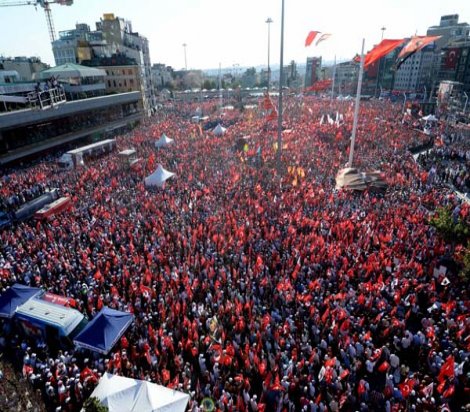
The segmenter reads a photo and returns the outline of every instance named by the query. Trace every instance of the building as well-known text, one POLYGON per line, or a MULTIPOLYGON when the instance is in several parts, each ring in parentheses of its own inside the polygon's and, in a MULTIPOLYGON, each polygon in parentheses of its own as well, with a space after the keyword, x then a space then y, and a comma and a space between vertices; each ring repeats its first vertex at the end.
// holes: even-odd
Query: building
POLYGON ((312 86, 316 81, 320 80, 321 73, 322 59, 321 57, 308 57, 306 64, 305 81, 304 85, 306 88, 312 86))
POLYGON ((353 95, 356 91, 359 72, 359 64, 351 61, 346 61, 336 65, 335 74, 335 94, 337 89, 338 95, 353 95))
POLYGON ((106 74, 105 78, 106 94, 124 93, 125 92, 138 91, 143 93, 143 85, 141 81, 140 69, 135 60, 130 58, 121 53, 115 54, 110 57, 95 57, 90 60, 83 60, 82 65, 104 70, 106 74))
POLYGON ((441 16, 440 23, 438 26, 430 26, 427 31, 427 36, 443 36, 435 42, 438 49, 440 49, 446 46, 451 42, 457 41, 470 38, 470 25, 467 23, 459 23, 459 14, 449 15, 441 16))
POLYGON ((115 17, 114 14, 104 14, 102 19, 96 23, 97 31, 103 32, 103 38, 107 45, 112 49, 113 53, 121 53, 136 61, 141 71, 141 81, 145 91, 144 102, 145 110, 149 111, 155 106, 156 102, 152 80, 151 67, 151 63, 148 39, 138 33, 133 31, 131 22, 119 17, 115 17))
MULTIPOLYGON (((440 81, 447 80, 453 80, 453 69, 445 66, 452 66, 453 62, 449 62, 448 56, 453 56, 451 48, 460 49, 460 46, 464 47, 470 40, 470 24, 466 23, 459 23, 459 14, 447 15, 441 17, 439 26, 432 26, 428 28, 427 35, 437 35, 442 36, 436 43, 435 55, 432 71, 432 87, 433 91, 437 89, 440 81)), ((455 59, 455 56, 450 59, 455 59)))
POLYGON ((426 94, 431 91, 432 83, 433 71, 436 55, 435 50, 437 45, 431 44, 422 49, 422 50, 412 55, 402 63, 398 70, 395 71, 394 90, 416 92, 423 92, 426 94))
POLYGON ((298 88, 302 87, 302 80, 299 75, 295 61, 291 61, 289 65, 284 67, 283 74, 284 76, 283 83, 283 87, 284 85, 290 88, 298 88))
POLYGON ((46 151, 61 147, 73 148, 80 142, 91 142, 111 137, 115 133, 133 126, 142 120, 143 114, 141 103, 141 94, 137 92, 130 92, 84 99, 68 101, 54 109, 41 110, 28 108, 0 113, 0 166, 6 164, 37 156, 46 151))
POLYGON ((170 86, 173 82, 174 75, 174 71, 172 67, 161 64, 153 64, 151 70, 152 82, 155 90, 161 90, 170 86))
POLYGON ((439 82, 448 81, 458 82, 462 84, 461 88, 463 92, 470 93, 470 41, 466 42, 455 42, 450 44, 442 49, 442 53, 441 64, 439 69, 438 78, 439 82))
POLYGON ((0 58, 0 70, 15 71, 19 74, 19 81, 28 81, 35 80, 40 72, 44 70, 50 68, 48 64, 41 62, 40 58, 36 57, 16 57, 12 58, 0 58))
POLYGON ((74 30, 63 31, 59 33, 59 39, 53 42, 53 50, 56 64, 60 65, 68 62, 81 64, 97 58, 110 58, 114 55, 123 55, 136 62, 140 78, 139 83, 143 91, 143 101, 145 110, 149 115, 156 102, 151 71, 151 66, 148 39, 133 31, 131 22, 111 14, 104 14, 100 21, 96 23, 96 30, 92 31, 88 25, 83 23, 77 24, 74 30))

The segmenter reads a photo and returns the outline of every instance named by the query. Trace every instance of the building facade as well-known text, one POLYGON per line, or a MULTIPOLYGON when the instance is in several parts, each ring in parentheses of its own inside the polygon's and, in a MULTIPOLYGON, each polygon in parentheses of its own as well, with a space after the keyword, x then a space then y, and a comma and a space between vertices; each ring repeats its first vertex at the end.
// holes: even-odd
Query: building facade
POLYGON ((25 57, 3 58, 0 57, 0 70, 12 71, 16 71, 19 77, 18 81, 30 81, 35 80, 40 72, 49 68, 48 64, 41 62, 40 58, 34 57, 25 57))
MULTIPOLYGON (((148 39, 133 31, 131 22, 111 14, 104 14, 100 21, 96 23, 96 30, 92 32, 87 24, 77 24, 74 30, 63 31, 59 33, 59 39, 53 42, 53 50, 56 64, 60 65, 68 62, 82 64, 97 58, 110 58, 114 55, 124 55, 136 62, 140 78, 139 83, 143 92, 143 102, 145 112, 150 113, 156 102, 151 71, 151 64, 148 39)), ((118 79, 110 79, 113 86, 113 81, 118 79)), ((124 88, 130 85, 122 86, 124 88)))
POLYGON ((306 67, 305 78, 304 86, 309 87, 313 85, 316 81, 320 80, 321 73, 322 59, 321 57, 307 57, 306 67))

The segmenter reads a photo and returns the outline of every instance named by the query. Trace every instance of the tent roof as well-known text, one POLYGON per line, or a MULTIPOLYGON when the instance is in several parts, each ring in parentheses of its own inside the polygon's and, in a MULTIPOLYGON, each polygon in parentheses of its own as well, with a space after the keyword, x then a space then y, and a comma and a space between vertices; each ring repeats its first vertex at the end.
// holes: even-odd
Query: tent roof
POLYGON ((122 312, 106 307, 104 307, 92 321, 78 334, 74 340, 74 342, 77 346, 101 353, 106 354, 110 351, 117 341, 124 333, 133 321, 134 317, 131 313, 122 312))
POLYGON ((16 311, 18 307, 22 305, 41 291, 41 289, 32 287, 25 286, 20 284, 15 284, 0 296, 0 317, 12 318, 16 311))
POLYGON ((217 136, 223 135, 226 131, 226 127, 225 129, 220 123, 213 129, 213 133, 217 136))
POLYGON ((72 63, 65 63, 65 64, 47 69, 41 72, 40 75, 41 79, 45 79, 49 78, 53 76, 62 78, 81 77, 106 77, 106 71, 102 69, 84 66, 78 64, 72 63))
POLYGON ((90 396, 97 397, 103 405, 107 406, 110 412, 124 411, 133 412, 184 412, 190 396, 182 392, 170 389, 163 386, 148 382, 105 373, 100 380, 98 385, 90 396))
POLYGON ((162 187, 165 181, 175 175, 175 173, 169 171, 163 168, 161 164, 160 164, 154 173, 145 178, 144 182, 146 186, 155 186, 162 187))
POLYGON ((173 143, 175 141, 172 139, 165 135, 167 134, 162 134, 162 135, 155 143, 155 147, 163 147, 173 143))

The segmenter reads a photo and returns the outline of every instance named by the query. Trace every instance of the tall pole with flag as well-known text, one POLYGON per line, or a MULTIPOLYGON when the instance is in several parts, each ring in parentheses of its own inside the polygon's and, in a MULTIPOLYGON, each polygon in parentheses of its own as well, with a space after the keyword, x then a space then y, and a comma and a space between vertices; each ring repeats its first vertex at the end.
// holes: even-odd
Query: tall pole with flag
POLYGON ((268 26, 268 65, 267 72, 268 70, 267 79, 267 91, 269 95, 270 85, 271 74, 270 63, 270 26, 273 21, 270 17, 266 20, 265 24, 266 22, 268 26))
POLYGON ((359 76, 358 81, 356 98, 355 105, 354 117, 350 149, 348 167, 352 167, 353 163, 354 150, 358 119, 360 103, 362 84, 364 68, 364 51, 365 39, 363 39, 362 43, 361 56, 359 76))
POLYGON ((283 103, 283 65, 284 43, 284 0, 282 0, 281 21, 281 33, 280 56, 280 74, 279 87, 278 110, 278 119, 277 142, 277 162, 278 170, 281 170, 282 144, 282 125, 283 103))

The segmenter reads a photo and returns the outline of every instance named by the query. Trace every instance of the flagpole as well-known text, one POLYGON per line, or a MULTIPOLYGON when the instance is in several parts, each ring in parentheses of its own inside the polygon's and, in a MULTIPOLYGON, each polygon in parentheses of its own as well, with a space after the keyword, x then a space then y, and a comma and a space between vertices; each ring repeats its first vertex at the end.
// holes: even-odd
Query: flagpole
POLYGON ((334 95, 335 80, 336 72, 336 54, 334 58, 334 63, 332 79, 331 99, 331 104, 333 103, 334 95))
POLYGON ((365 39, 363 39, 362 43, 360 68, 357 89, 354 117, 353 127, 351 139, 351 143, 349 156, 348 167, 352 167, 353 163, 354 150, 358 118, 360 103, 361 92, 363 76, 364 66, 364 51, 365 39))
POLYGON ((282 0, 281 21, 281 34, 280 57, 280 76, 279 87, 278 110, 278 119, 277 142, 277 162, 279 173, 281 170, 282 144, 282 125, 283 103, 282 93, 283 89, 283 64, 284 42, 284 0, 282 0))

